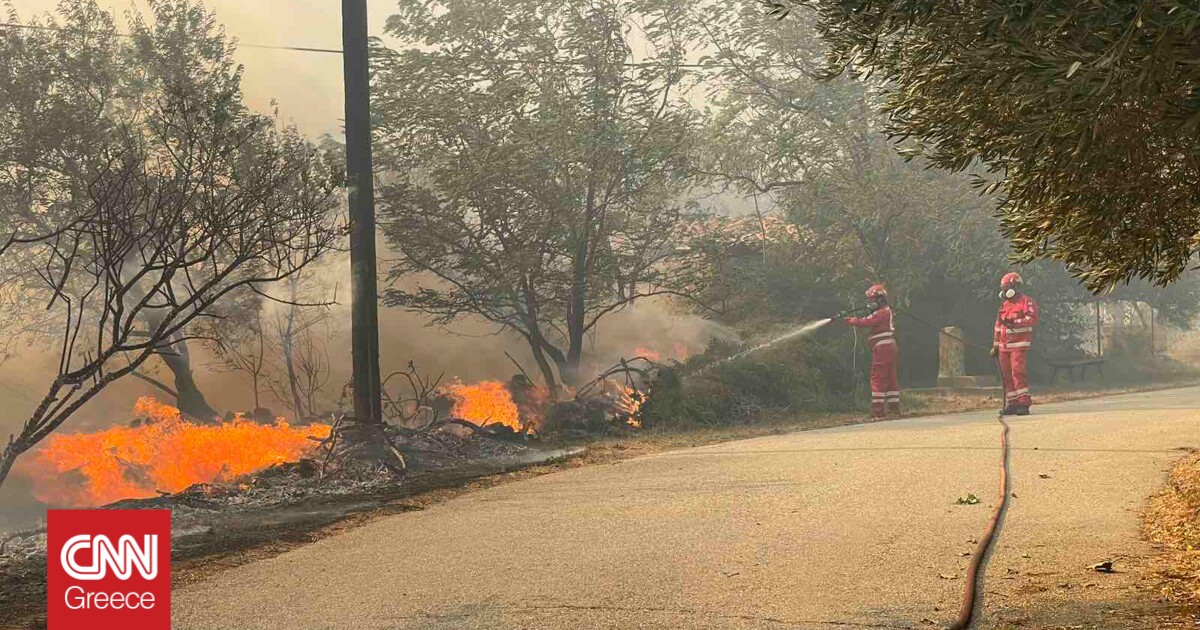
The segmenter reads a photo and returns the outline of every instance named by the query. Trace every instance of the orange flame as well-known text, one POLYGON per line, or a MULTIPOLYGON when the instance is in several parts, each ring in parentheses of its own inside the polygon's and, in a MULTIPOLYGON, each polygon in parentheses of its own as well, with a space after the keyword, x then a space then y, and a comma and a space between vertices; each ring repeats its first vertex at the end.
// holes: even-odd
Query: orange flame
POLYGON ((634 357, 643 357, 655 362, 661 362, 662 357, 661 353, 646 347, 639 346, 634 349, 633 354, 634 357))
POLYGON ((625 385, 619 385, 620 391, 620 402, 622 410, 628 415, 626 422, 632 426, 640 428, 641 424, 638 414, 644 401, 643 396, 641 393, 625 385))
POLYGON ((446 386, 444 391, 455 403, 452 410, 454 416, 482 426, 488 424, 499 423, 519 431, 523 429, 519 410, 508 388, 501 381, 484 381, 471 385, 464 384, 460 381, 456 381, 446 386))
POLYGON ((198 425, 181 419, 179 410, 147 396, 138 399, 134 409, 135 415, 146 420, 139 427, 119 426, 98 433, 54 435, 29 460, 18 465, 19 472, 32 483, 34 496, 45 503, 67 507, 94 507, 123 499, 153 497, 158 491, 177 492, 194 484, 226 481, 285 462, 298 460, 316 447, 312 438, 327 438, 332 428, 326 424, 292 428, 281 418, 271 427, 239 418, 217 425, 198 425))
POLYGON ((662 363, 665 358, 674 360, 680 362, 685 362, 692 354, 688 347, 681 343, 673 343, 669 351, 661 351, 643 346, 639 346, 634 349, 632 357, 643 357, 657 363, 662 363))

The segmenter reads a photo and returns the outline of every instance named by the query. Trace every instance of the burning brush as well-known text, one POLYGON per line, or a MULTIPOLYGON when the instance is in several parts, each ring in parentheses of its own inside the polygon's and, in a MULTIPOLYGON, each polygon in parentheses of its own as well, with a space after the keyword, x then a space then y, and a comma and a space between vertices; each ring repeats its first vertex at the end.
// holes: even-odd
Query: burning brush
POLYGON ((260 424, 237 415, 232 420, 214 425, 195 424, 182 418, 178 409, 146 396, 138 399, 134 408, 135 421, 132 426, 119 426, 95 433, 52 435, 42 447, 18 464, 16 472, 30 481, 36 498, 51 505, 67 507, 95 507, 122 499, 153 497, 162 492, 174 493, 194 485, 226 481, 289 461, 296 461, 312 453, 317 445, 315 441, 329 437, 332 426, 320 424, 294 428, 281 418, 271 425, 260 424))

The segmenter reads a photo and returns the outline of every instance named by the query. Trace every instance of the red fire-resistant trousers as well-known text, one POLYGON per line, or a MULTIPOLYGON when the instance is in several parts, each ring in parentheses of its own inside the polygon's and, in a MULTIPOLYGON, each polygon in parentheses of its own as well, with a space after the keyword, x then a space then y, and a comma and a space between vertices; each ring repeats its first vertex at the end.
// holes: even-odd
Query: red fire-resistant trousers
POLYGON ((1027 349, 1012 349, 1006 350, 1002 349, 999 353, 999 357, 1004 381, 1006 397, 1006 406, 1019 405, 1028 407, 1032 404, 1026 370, 1027 349))
POLYGON ((900 391, 897 374, 898 348, 894 341, 890 343, 881 343, 873 346, 870 376, 870 382, 872 394, 871 416, 877 418, 882 418, 889 412, 896 414, 900 414, 900 391))

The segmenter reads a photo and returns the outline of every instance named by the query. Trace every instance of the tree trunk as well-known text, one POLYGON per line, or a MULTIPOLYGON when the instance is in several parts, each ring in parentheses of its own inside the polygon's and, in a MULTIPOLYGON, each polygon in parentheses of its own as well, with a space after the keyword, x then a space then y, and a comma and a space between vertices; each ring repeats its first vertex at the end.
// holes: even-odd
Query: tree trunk
POLYGON ((159 355, 174 375, 175 390, 178 394, 176 405, 182 413, 206 424, 216 422, 219 413, 208 404, 203 394, 196 385, 190 363, 190 357, 185 340, 179 340, 166 347, 159 355))
MULTIPOLYGON (((176 406, 184 414, 204 423, 216 423, 219 413, 210 406, 196 385, 190 363, 190 355, 185 340, 179 332, 168 339, 164 339, 155 346, 155 352, 173 373, 177 395, 176 406)), ((147 324, 147 334, 153 336, 164 327, 161 313, 153 309, 146 309, 141 314, 147 324)), ((135 285, 133 295, 136 299, 142 299, 141 290, 135 285)))
POLYGON ((19 448, 17 442, 13 441, 8 444, 0 455, 0 487, 2 487, 16 459, 26 448, 19 448))
POLYGON ((261 408, 260 397, 260 393, 259 374, 257 370, 252 373, 252 382, 254 402, 255 411, 261 408))
POLYGON ((553 367, 547 359, 543 350, 537 342, 531 342, 531 351, 536 362, 541 372, 552 401, 557 401, 559 397, 560 391, 553 367))
POLYGON ((596 210, 594 175, 589 174, 584 220, 578 234, 572 272, 572 283, 568 307, 566 311, 568 335, 566 360, 561 367, 562 380, 569 385, 577 385, 580 379, 579 370, 582 355, 585 330, 586 304, 588 289, 588 275, 590 263, 590 243, 596 210))
POLYGON ((586 285, 572 288, 572 307, 568 312, 568 346, 565 361, 559 366, 564 383, 574 386, 579 384, 580 379, 579 368, 582 356, 584 341, 584 297, 586 293, 586 285))
MULTIPOLYGON (((290 394, 292 398, 293 411, 297 420, 308 417, 308 415, 300 389, 294 361, 295 321, 296 307, 292 306, 288 312, 286 329, 281 333, 281 344, 290 394)), ((297 299, 296 292, 293 287, 292 300, 297 299)))
POLYGON ((540 330, 538 304, 529 288, 529 283, 526 279, 523 283, 524 294, 523 298, 525 310, 525 335, 530 345, 531 352, 541 371, 552 400, 557 402, 560 391, 558 380, 555 375, 554 370, 546 356, 545 346, 548 345, 540 330))

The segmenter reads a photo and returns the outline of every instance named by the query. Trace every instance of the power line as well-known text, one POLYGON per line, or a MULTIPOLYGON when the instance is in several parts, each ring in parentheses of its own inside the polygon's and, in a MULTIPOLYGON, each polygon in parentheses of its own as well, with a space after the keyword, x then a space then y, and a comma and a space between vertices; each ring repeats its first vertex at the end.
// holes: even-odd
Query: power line
MULTIPOLYGON (((685 69, 722 69, 737 68, 732 64, 719 64, 687 63, 671 64, 659 62, 620 62, 620 66, 631 68, 646 68, 665 67, 685 69)), ((283 50, 343 55, 343 50, 325 48, 256 44, 239 42, 235 45, 239 47, 265 49, 283 50)), ((536 64, 558 66, 586 66, 589 62, 581 61, 559 60, 507 60, 497 59, 490 62, 501 65, 517 65, 536 64)), ((0 28, 10 28, 66 32, 74 30, 60 27, 11 23, 0 23, 0 28)), ((764 64, 762 68, 790 68, 795 67, 788 64, 764 64)), ((116 33, 121 37, 133 37, 127 34, 116 33)))
MULTIPOLYGON (((261 44, 251 44, 238 42, 237 46, 251 48, 285 50, 333 54, 342 54, 343 50, 309 47, 269 45, 261 44)), ((40 30, 62 32, 69 32, 75 30, 59 27, 11 23, 0 23, 0 27, 34 30, 40 30)), ((117 36, 129 38, 133 36, 123 33, 116 33, 117 36)))

